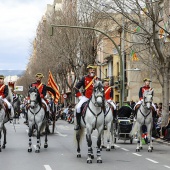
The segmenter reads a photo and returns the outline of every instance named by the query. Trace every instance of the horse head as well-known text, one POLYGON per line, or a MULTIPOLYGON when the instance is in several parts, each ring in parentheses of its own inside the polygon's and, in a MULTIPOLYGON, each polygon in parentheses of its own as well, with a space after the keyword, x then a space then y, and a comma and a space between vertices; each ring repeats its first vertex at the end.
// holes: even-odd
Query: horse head
POLYGON ((153 99, 153 89, 149 90, 145 90, 143 96, 143 102, 145 106, 148 110, 151 108, 153 99))
POLYGON ((95 80, 94 83, 94 87, 92 97, 94 97, 95 103, 96 106, 101 107, 103 105, 104 91, 104 87, 102 81, 98 80, 95 80))
POLYGON ((37 104, 41 104, 41 100, 39 92, 37 88, 35 87, 30 87, 29 91, 28 92, 30 99, 30 106, 33 110, 35 108, 37 104))

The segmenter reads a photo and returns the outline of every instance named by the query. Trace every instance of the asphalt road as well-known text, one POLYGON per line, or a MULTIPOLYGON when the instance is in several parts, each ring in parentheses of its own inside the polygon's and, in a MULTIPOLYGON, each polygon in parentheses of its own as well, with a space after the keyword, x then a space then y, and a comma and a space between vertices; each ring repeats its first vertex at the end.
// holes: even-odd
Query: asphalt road
POLYGON ((170 155, 170 147, 166 145, 160 144, 156 142, 153 143, 154 150, 151 153, 147 151, 147 145, 144 145, 142 150, 140 152, 136 152, 136 141, 132 144, 128 141, 117 140, 117 142, 114 149, 108 152, 103 149, 101 153, 103 162, 102 164, 98 164, 96 160, 96 148, 97 130, 92 135, 94 155, 95 157, 92 164, 86 164, 87 154, 87 145, 84 137, 81 147, 81 151, 82 157, 77 159, 76 152, 76 147, 74 139, 74 134, 73 125, 66 122, 67 121, 59 120, 56 123, 57 128, 55 129, 55 133, 48 136, 48 148, 46 149, 43 148, 44 142, 44 136, 41 137, 41 148, 40 153, 35 153, 36 138, 35 135, 32 139, 33 145, 33 152, 28 153, 28 127, 22 122, 24 121, 21 117, 20 124, 15 124, 15 130, 13 124, 7 123, 6 126, 8 131, 7 136, 7 144, 5 149, 0 152, 0 170, 93 170, 105 170, 103 169, 112 170, 131 170, 135 169, 140 170, 163 170, 170 169, 170 163, 169 159, 170 155))

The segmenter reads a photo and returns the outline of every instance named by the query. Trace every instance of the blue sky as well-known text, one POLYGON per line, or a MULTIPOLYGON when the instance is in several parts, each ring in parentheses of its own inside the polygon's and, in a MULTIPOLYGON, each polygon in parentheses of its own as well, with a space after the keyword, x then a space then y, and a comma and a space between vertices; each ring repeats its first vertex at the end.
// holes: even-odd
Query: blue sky
POLYGON ((16 70, 21 69, 26 69, 26 66, 29 60, 31 52, 31 43, 35 37, 36 35, 36 29, 38 24, 46 10, 47 3, 48 4, 53 4, 53 0, 0 0, 0 70, 7 70, 12 69, 16 70))

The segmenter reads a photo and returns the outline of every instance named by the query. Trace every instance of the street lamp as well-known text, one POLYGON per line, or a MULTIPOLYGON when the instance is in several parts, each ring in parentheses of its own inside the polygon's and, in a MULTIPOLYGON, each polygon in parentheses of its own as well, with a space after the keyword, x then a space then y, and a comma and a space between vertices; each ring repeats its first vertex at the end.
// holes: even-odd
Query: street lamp
MULTIPOLYGON (((98 32, 99 32, 108 38, 113 44, 117 50, 118 53, 120 58, 120 82, 122 88, 123 86, 124 84, 123 74, 124 72, 124 68, 122 59, 122 55, 118 45, 116 43, 111 37, 104 32, 95 28, 91 27, 76 26, 64 25, 57 25, 51 24, 50 28, 49 29, 49 33, 51 37, 53 35, 53 31, 54 27, 58 27, 69 28, 86 29, 91 30, 98 32)), ((123 88, 121 90, 120 101, 120 105, 121 107, 123 103, 122 103, 124 99, 124 90, 123 88)))

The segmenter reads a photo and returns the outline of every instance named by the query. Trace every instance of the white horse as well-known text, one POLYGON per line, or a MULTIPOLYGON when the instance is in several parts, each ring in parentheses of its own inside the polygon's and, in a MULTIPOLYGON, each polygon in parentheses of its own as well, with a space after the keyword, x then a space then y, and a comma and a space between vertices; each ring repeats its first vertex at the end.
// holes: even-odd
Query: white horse
POLYGON ((153 149, 151 137, 152 137, 152 131, 153 121, 152 108, 153 94, 153 90, 150 91, 146 90, 143 95, 143 99, 142 103, 137 112, 137 116, 136 121, 132 130, 131 134, 135 134, 136 131, 137 133, 137 140, 138 138, 136 152, 139 152, 142 147, 142 136, 143 130, 142 132, 142 127, 144 124, 147 128, 148 146, 148 152, 152 152, 153 149))
MULTIPOLYGON (((110 149, 114 149, 115 148, 114 145, 115 138, 114 137, 115 126, 113 114, 114 110, 113 112, 113 107, 107 102, 105 102, 105 125, 107 129, 106 131, 107 133, 107 144, 106 151, 110 151, 110 149)), ((104 143, 104 129, 101 136, 101 144, 102 148, 105 148, 104 143)))
POLYGON ((29 140, 29 145, 28 152, 32 152, 32 146, 31 148, 32 143, 31 138, 33 133, 34 127, 37 131, 37 143, 35 152, 38 153, 40 152, 41 141, 40 140, 40 134, 41 130, 45 128, 45 139, 44 148, 46 148, 48 147, 47 140, 48 127, 48 123, 47 119, 45 115, 45 110, 41 101, 41 99, 37 88, 35 87, 31 87, 28 93, 30 97, 30 106, 28 110, 28 115, 29 133, 28 132, 29 140))
POLYGON ((5 149, 6 145, 5 147, 6 143, 6 130, 7 132, 5 125, 5 123, 9 121, 9 119, 7 115, 6 114, 5 109, 6 111, 4 104, 4 102, 1 98, 0 100, 0 153, 2 151, 1 148, 4 149, 5 149), (4 137, 3 145, 1 146, 2 131, 3 131, 4 137))
POLYGON ((101 141, 101 134, 103 130, 104 126, 104 113, 103 108, 104 88, 102 82, 102 81, 97 80, 95 81, 94 82, 94 87, 93 91, 92 96, 87 102, 85 111, 83 114, 81 121, 81 128, 77 131, 75 131, 76 135, 77 145, 77 157, 79 158, 81 157, 80 148, 80 142, 83 136, 84 128, 86 128, 86 137, 88 148, 88 152, 87 163, 92 163, 92 159, 94 158, 92 146, 92 137, 91 135, 94 129, 97 129, 98 133, 97 140, 97 163, 102 163, 101 155, 100 151, 101 141))

